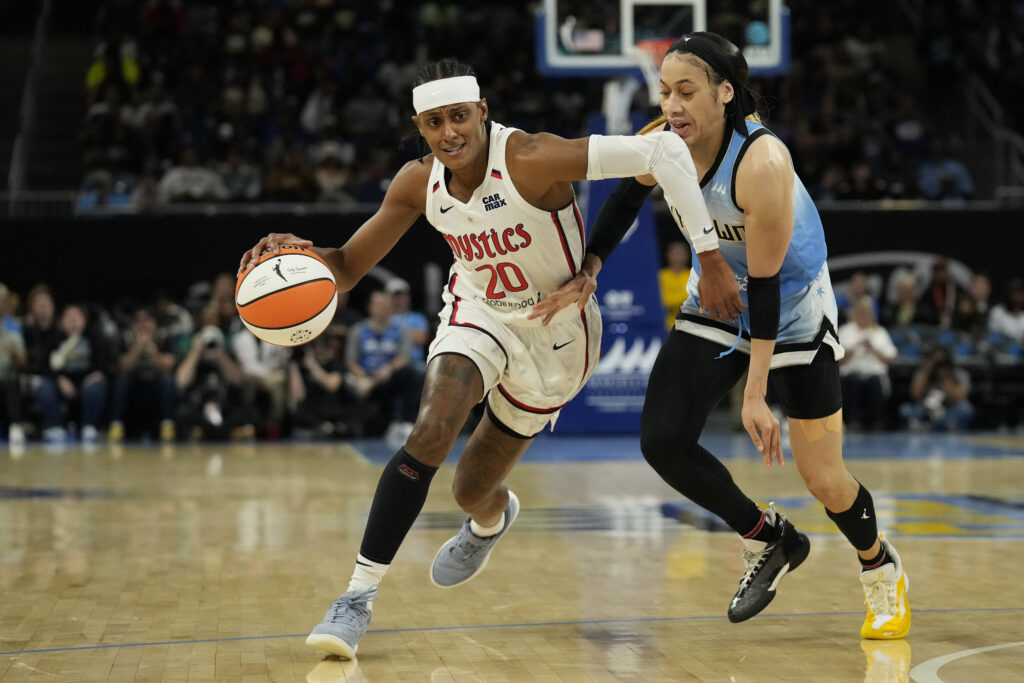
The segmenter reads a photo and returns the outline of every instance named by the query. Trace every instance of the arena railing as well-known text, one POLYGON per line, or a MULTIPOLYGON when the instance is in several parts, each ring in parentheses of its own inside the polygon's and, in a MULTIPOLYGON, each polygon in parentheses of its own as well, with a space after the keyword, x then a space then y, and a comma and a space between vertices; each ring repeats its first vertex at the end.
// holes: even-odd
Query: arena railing
POLYGON ((969 113, 966 130, 968 144, 975 149, 986 143, 991 145, 993 167, 995 172, 994 195, 997 199, 1024 199, 1024 138, 1006 125, 1006 118, 1003 109, 990 90, 980 78, 973 74, 967 79, 966 102, 969 113))

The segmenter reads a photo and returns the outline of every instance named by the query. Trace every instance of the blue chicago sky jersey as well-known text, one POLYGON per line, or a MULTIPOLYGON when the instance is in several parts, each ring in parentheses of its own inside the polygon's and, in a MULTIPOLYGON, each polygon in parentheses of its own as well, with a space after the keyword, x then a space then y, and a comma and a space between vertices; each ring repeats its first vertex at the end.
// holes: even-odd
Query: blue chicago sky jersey
MULTIPOLYGON (((827 252, 820 216, 799 177, 795 175, 793 184, 794 229, 780 272, 781 311, 777 338, 771 368, 810 363, 822 343, 831 346, 836 360, 843 358, 844 351, 835 333, 836 305, 826 262, 827 252)), ((702 181, 701 185, 708 211, 719 238, 719 246, 723 256, 736 275, 742 299, 746 304, 748 270, 744 213, 737 204, 735 188, 736 170, 750 144, 759 137, 773 134, 760 123, 746 121, 749 136, 745 138, 731 128, 729 142, 720 152, 715 164, 702 181)), ((749 354, 749 310, 742 313, 743 337, 737 340, 736 325, 712 320, 708 314, 699 312, 699 260, 693 257, 694 271, 698 277, 691 277, 688 283, 689 298, 683 304, 675 325, 677 330, 697 335, 729 347, 735 343, 738 351, 749 354)))
MULTIPOLYGON (((747 262, 744 213, 737 205, 735 189, 736 170, 750 144, 762 135, 773 135, 770 131, 760 123, 746 121, 750 136, 745 138, 733 130, 729 144, 725 152, 712 168, 713 176, 702 182, 702 190, 709 213, 718 235, 722 255, 736 274, 744 303, 746 299, 747 262)), ((809 195, 799 177, 795 175, 793 188, 794 228, 789 247, 784 258, 780 274, 781 296, 784 298, 802 289, 815 279, 826 260, 827 251, 820 217, 809 195)), ((698 297, 696 278, 691 278, 688 288, 691 297, 698 297)), ((693 262, 695 271, 699 276, 699 262, 694 254, 693 262)))

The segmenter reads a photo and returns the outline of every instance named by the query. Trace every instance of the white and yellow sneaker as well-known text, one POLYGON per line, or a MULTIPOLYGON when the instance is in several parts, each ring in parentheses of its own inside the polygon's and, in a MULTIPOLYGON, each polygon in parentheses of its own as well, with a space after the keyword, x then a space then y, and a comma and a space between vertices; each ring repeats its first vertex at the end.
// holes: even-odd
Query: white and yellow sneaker
POLYGON ((907 597, 909 581, 904 571, 900 557, 891 544, 882 537, 882 543, 892 561, 860 574, 860 580, 864 589, 867 614, 861 629, 862 638, 884 640, 902 638, 906 636, 911 624, 911 614, 907 597))

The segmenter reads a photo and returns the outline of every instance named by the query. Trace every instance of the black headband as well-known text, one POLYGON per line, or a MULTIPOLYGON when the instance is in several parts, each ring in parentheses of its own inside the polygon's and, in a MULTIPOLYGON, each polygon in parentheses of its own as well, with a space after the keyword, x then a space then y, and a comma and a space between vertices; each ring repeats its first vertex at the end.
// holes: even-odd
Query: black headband
MULTIPOLYGON (((745 137, 749 136, 745 121, 748 115, 756 113, 757 107, 753 95, 747 87, 739 83, 739 78, 729 54, 717 43, 700 35, 690 34, 675 42, 667 52, 691 53, 704 61, 717 73, 732 84, 734 91, 734 99, 726 105, 726 117, 736 131, 745 137)), ((733 46, 733 50, 739 50, 733 46)))

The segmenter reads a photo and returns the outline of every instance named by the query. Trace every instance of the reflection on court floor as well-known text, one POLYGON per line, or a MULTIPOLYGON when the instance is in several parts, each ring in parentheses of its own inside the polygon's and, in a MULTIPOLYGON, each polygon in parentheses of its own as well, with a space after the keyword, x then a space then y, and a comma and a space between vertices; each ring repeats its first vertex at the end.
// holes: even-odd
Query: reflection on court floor
POLYGON ((738 540, 719 521, 671 491, 643 461, 635 437, 541 437, 508 481, 523 503, 522 514, 481 577, 448 592, 430 586, 426 572, 437 548, 464 519, 450 497, 451 465, 438 472, 426 507, 395 561, 355 663, 328 659, 303 645, 304 636, 347 583, 380 468, 394 451, 381 442, 157 448, 30 450, 17 459, 0 450, 0 678, 5 681, 342 681, 698 680, 717 681, 991 681, 1018 680, 1024 658, 1020 629, 1024 600, 1016 567, 1024 553, 1024 439, 1010 436, 852 435, 846 450, 851 470, 873 490, 880 525, 901 551, 910 577, 914 623, 907 641, 871 642, 859 639, 863 600, 852 551, 804 488, 792 463, 766 472, 744 435, 718 434, 702 442, 726 460, 738 483, 763 503, 772 500, 812 538, 811 556, 781 584, 779 596, 761 616, 739 625, 729 624, 724 612, 743 569, 738 540))

